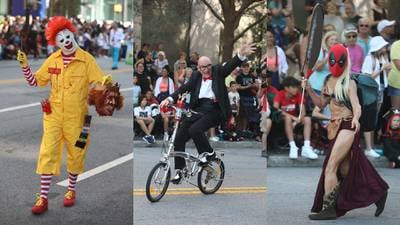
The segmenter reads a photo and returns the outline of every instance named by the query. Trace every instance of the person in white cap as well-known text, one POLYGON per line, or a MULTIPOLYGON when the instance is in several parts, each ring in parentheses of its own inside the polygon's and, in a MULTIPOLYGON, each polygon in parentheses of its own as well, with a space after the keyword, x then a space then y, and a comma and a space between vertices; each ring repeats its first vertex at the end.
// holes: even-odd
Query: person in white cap
POLYGON ((377 83, 379 87, 378 98, 377 103, 374 103, 370 106, 366 106, 364 112, 369 116, 365 116, 366 120, 361 122, 361 129, 364 133, 364 136, 366 144, 366 148, 365 155, 377 158, 380 156, 378 155, 373 148, 374 132, 377 124, 377 116, 380 109, 383 103, 385 90, 388 85, 387 75, 391 69, 391 65, 388 59, 387 50, 387 45, 390 44, 380 36, 376 36, 371 39, 370 45, 370 49, 368 54, 365 58, 362 68, 362 73, 369 74, 377 83), (375 117, 376 119, 370 119, 375 117))
POLYGON ((382 36, 384 40, 385 40, 390 43, 388 44, 390 45, 395 41, 394 38, 394 30, 395 20, 390 21, 385 19, 379 22, 377 26, 377 31, 379 32, 380 36, 382 36))

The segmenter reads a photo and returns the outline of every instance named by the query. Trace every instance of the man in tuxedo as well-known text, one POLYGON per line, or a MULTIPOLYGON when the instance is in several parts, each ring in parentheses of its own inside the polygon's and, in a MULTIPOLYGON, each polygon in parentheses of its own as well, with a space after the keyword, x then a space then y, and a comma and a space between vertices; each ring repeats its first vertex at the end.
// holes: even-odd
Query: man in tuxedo
MULTIPOLYGON (((174 144, 175 146, 175 151, 185 151, 185 145, 188 140, 192 138, 199 153, 207 152, 206 156, 200 159, 203 165, 215 157, 215 153, 209 143, 205 133, 209 128, 217 126, 220 123, 229 119, 231 115, 231 111, 227 89, 225 85, 225 79, 234 69, 242 64, 246 60, 247 56, 253 53, 256 49, 254 44, 245 44, 240 47, 237 55, 223 64, 212 65, 211 60, 205 56, 200 57, 197 66, 198 70, 194 71, 189 81, 181 87, 170 96, 160 103, 160 107, 165 107, 177 101, 179 96, 186 92, 190 92, 190 108, 194 111, 190 117, 188 116, 183 120, 177 132, 174 144)), ((173 183, 178 183, 182 180, 181 171, 185 166, 185 159, 176 156, 175 161, 176 176, 172 179, 173 183)))

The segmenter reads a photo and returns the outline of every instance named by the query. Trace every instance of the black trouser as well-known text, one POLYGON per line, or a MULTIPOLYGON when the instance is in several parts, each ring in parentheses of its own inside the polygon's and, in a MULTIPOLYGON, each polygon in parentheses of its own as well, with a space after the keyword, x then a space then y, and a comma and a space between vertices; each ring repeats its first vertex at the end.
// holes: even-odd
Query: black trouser
MULTIPOLYGON (((217 126, 220 122, 222 117, 221 116, 222 112, 219 106, 211 101, 206 100, 202 100, 200 103, 200 107, 194 109, 194 111, 199 112, 199 116, 193 113, 191 117, 186 117, 181 123, 178 129, 174 143, 175 147, 175 151, 179 151, 184 152, 186 143, 191 137, 195 145, 199 154, 206 152, 213 152, 213 150, 209 143, 208 139, 205 133, 208 129, 217 126)), ((185 159, 179 157, 175 157, 175 169, 183 169, 185 166, 185 159)))

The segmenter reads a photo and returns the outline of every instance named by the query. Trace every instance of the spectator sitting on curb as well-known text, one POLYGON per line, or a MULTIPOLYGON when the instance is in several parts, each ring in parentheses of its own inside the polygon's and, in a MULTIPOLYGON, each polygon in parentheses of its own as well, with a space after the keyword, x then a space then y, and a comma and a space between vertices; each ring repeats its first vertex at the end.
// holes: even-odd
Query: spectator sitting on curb
POLYGON ((298 155, 298 148, 295 143, 293 135, 293 131, 296 126, 300 124, 304 125, 303 131, 304 135, 304 145, 301 154, 302 156, 311 159, 315 159, 319 156, 313 152, 310 144, 311 128, 311 119, 309 116, 305 116, 305 102, 301 105, 301 93, 299 93, 300 81, 293 77, 286 77, 283 82, 284 89, 279 92, 275 97, 274 102, 274 108, 281 110, 285 126, 285 130, 287 137, 289 141, 290 148, 289 159, 297 159, 298 155), (296 109, 300 109, 301 106, 302 110, 302 114, 298 117, 296 114, 296 109))
POLYGON ((154 127, 155 122, 153 118, 151 116, 151 111, 150 106, 147 106, 147 100, 145 97, 141 97, 140 101, 140 105, 134 108, 134 114, 135 120, 139 125, 141 129, 145 134, 146 135, 142 138, 147 144, 151 144, 155 143, 155 139, 153 135, 151 133, 154 127))

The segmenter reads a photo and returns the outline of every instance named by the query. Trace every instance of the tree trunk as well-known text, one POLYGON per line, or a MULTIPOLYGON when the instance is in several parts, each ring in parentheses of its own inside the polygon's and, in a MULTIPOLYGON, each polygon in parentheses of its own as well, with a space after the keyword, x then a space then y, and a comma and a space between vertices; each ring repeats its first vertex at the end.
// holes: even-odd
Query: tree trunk
POLYGON ((236 17, 235 16, 235 8, 230 8, 232 9, 228 9, 224 12, 224 16, 225 20, 224 23, 224 27, 222 31, 222 39, 221 37, 222 43, 222 60, 223 62, 231 58, 232 58, 233 48, 233 47, 235 43, 235 31, 239 25, 239 24, 236 17))
POLYGON ((224 62, 229 59, 232 58, 233 48, 234 41, 233 43, 235 29, 233 26, 226 23, 224 24, 224 28, 222 32, 222 44, 223 42, 222 49, 222 61, 224 62))

